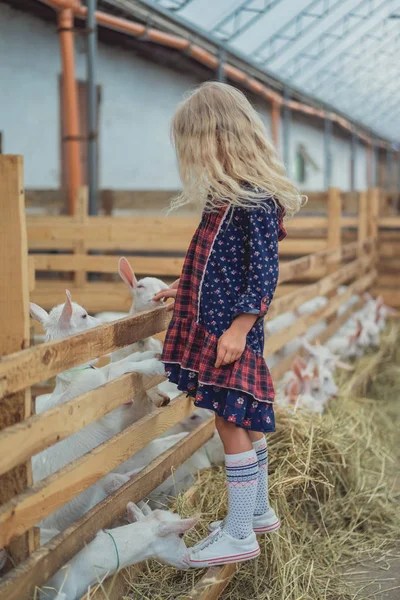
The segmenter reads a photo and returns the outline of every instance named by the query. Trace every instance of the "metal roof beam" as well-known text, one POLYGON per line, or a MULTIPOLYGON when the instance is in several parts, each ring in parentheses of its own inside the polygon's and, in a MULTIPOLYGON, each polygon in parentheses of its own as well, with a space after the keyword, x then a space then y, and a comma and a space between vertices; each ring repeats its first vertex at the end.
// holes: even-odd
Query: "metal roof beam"
MULTIPOLYGON (((378 70, 380 66, 391 66, 390 60, 393 56, 397 56, 400 49, 400 31, 397 35, 390 38, 385 43, 383 48, 378 48, 372 56, 367 53, 362 54, 358 60, 354 60, 347 68, 343 68, 331 73, 331 77, 323 87, 324 93, 334 86, 334 93, 330 98, 330 102, 339 98, 348 87, 353 87, 365 78, 370 78, 371 84, 368 92, 379 90, 380 85, 383 85, 388 75, 385 69, 379 70, 379 76, 370 76, 373 72, 378 70), (383 49, 389 45, 390 51, 383 49)), ((398 70, 398 61, 394 65, 398 70)))
POLYGON ((313 0, 293 18, 282 26, 276 33, 264 41, 251 53, 251 57, 265 65, 275 60, 290 48, 294 42, 302 37, 315 26, 316 21, 321 21, 347 0, 313 0))
POLYGON ((349 35, 353 35, 360 25, 364 24, 369 19, 376 14, 392 0, 381 0, 377 5, 375 0, 362 0, 357 6, 334 22, 327 30, 318 35, 318 37, 310 42, 303 50, 278 68, 293 79, 298 79, 306 71, 318 61, 326 55, 349 35), (366 13, 358 14, 363 8, 366 9, 366 13))
POLYGON ((393 24, 388 15, 378 25, 374 24, 361 36, 356 38, 354 41, 322 67, 315 73, 303 81, 302 85, 314 92, 321 87, 325 80, 329 80, 339 65, 342 70, 346 65, 353 62, 356 55, 353 51, 354 47, 358 49, 357 54, 366 52, 371 46, 376 49, 376 43, 380 43, 390 35, 392 31, 397 31, 397 29, 393 24))
POLYGON ((245 0, 211 29, 211 33, 224 41, 231 42, 257 22, 263 16, 279 4, 282 0, 245 0))
MULTIPOLYGON (((183 9, 184 8, 194 0, 167 0, 168 4, 169 5, 161 5, 163 6, 169 10, 174 11, 178 11, 183 9)), ((160 5, 163 0, 155 0, 156 3, 160 5)))

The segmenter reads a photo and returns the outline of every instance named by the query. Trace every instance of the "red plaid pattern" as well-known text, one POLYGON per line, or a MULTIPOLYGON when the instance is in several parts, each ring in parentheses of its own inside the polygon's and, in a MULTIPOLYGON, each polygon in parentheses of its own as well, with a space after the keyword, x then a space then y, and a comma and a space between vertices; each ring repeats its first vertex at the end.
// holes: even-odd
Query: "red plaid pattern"
MULTIPOLYGON (((174 315, 169 326, 164 346, 162 359, 168 371, 168 363, 180 365, 184 369, 198 373, 198 383, 213 385, 219 388, 230 388, 249 394, 256 400, 262 402, 274 402, 274 389, 272 379, 263 357, 247 346, 241 358, 234 363, 217 369, 215 365, 217 350, 218 337, 207 331, 204 325, 198 323, 199 297, 202 280, 213 244, 228 209, 224 209, 219 212, 204 213, 201 222, 192 239, 185 259, 174 308, 174 315)), ((279 239, 283 239, 287 234, 282 225, 283 211, 280 210, 279 239)), ((268 298, 263 298, 261 312, 267 311, 268 298)))

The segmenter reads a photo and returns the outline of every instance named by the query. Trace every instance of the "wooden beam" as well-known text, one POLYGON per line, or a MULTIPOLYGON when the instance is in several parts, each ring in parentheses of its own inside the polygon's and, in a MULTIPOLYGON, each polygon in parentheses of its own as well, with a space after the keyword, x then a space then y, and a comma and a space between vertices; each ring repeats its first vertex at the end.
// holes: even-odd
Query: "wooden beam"
POLYGON ((153 490, 171 475, 171 471, 180 465, 211 438, 215 429, 214 417, 211 418, 151 463, 129 482, 98 504, 70 527, 31 555, 29 559, 17 569, 3 577, 0 583, 0 600, 28 600, 35 586, 40 586, 44 583, 94 537, 98 530, 109 527, 114 521, 124 513, 128 501, 138 502, 153 490))
POLYGON ((80 365, 90 360, 124 347, 161 331, 165 330, 171 318, 171 312, 167 311, 166 306, 141 313, 134 317, 128 317, 84 332, 61 340, 45 343, 7 356, 0 360, 0 398, 51 377, 61 372, 80 365))
MULTIPOLYGON (((327 247, 333 250, 341 247, 341 228, 342 202, 341 191, 337 188, 330 188, 328 191, 328 218, 329 222, 327 238, 327 247)), ((328 265, 327 272, 329 274, 335 271, 339 266, 341 258, 335 264, 328 265)), ((326 295, 330 298, 337 294, 337 290, 333 290, 326 295)), ((336 315, 332 314, 328 317, 328 322, 334 319, 336 315)))
POLYGON ((266 357, 272 354, 281 348, 286 344, 297 337, 304 335, 309 328, 323 320, 327 320, 331 316, 336 313, 339 307, 351 298, 352 295, 359 293, 370 287, 376 278, 376 270, 368 273, 350 285, 344 294, 331 298, 326 306, 308 315, 303 316, 290 326, 270 336, 266 341, 264 356, 266 357))
POLYGON ((182 395, 172 401, 170 405, 159 409, 141 419, 121 432, 65 466, 55 473, 36 483, 25 491, 14 497, 0 508, 0 547, 4 547, 14 537, 28 530, 37 523, 88 488, 100 479, 146 446, 149 442, 158 437, 192 412, 194 405, 191 399, 182 395))
MULTIPOLYGON (((75 208, 74 218, 76 222, 84 226, 86 224, 88 216, 88 187, 81 187, 78 191, 75 208)), ((83 271, 79 270, 75 272, 74 278, 75 284, 79 287, 83 287, 86 282, 86 272, 81 272, 83 271)), ((84 241, 86 240, 82 239, 75 243, 75 247, 74 249, 76 254, 81 254, 85 253, 86 246, 84 241)))
MULTIPOLYGON (((0 330, 0 356, 4 356, 29 347, 30 336, 29 327, 29 291, 28 258, 25 217, 23 171, 23 160, 21 156, 0 155, 0 312, 2 319, 0 330)), ((23 420, 31 414, 32 408, 30 389, 23 386, 0 402, 0 430, 23 420)), ((33 482, 30 461, 0 477, 0 504, 5 504, 33 482)), ((34 533, 26 530, 26 534, 11 544, 8 550, 13 561, 17 564, 28 556, 35 546, 34 533)))
POLYGON ((268 312, 268 319, 272 319, 285 312, 294 310, 307 301, 319 296, 325 296, 330 292, 337 289, 338 286, 355 277, 359 276, 372 264, 371 257, 367 255, 350 263, 343 266, 338 270, 314 283, 301 288, 274 300, 268 312))
MULTIPOLYGON (((44 271, 81 272, 118 273, 118 255, 113 256, 107 255, 82 255, 60 254, 56 255, 52 254, 35 254, 30 256, 36 270, 44 271)), ((129 260, 134 270, 136 275, 167 276, 179 276, 182 269, 184 258, 170 257, 154 257, 130 256, 129 260)))
POLYGON ((368 205, 369 211, 368 218, 369 230, 368 235, 374 239, 374 240, 378 240, 378 229, 379 207, 379 188, 370 188, 368 191, 368 205))
POLYGON ((0 475, 23 462, 28 460, 32 456, 56 443, 61 441, 129 401, 144 389, 148 390, 165 380, 159 376, 145 378, 137 374, 133 373, 124 375, 110 382, 42 413, 28 418, 22 422, 7 428, 0 433, 0 475))
MULTIPOLYGON (((357 241, 361 245, 368 237, 368 199, 366 191, 361 191, 359 195, 359 214, 358 218, 359 220, 358 224, 357 241)), ((362 256, 363 252, 360 245, 359 252, 359 256, 362 256)))
POLYGON ((209 568, 201 579, 197 583, 193 589, 187 595, 188 600, 218 600, 225 589, 236 572, 239 566, 236 562, 231 564, 227 564, 221 567, 213 567, 209 568))

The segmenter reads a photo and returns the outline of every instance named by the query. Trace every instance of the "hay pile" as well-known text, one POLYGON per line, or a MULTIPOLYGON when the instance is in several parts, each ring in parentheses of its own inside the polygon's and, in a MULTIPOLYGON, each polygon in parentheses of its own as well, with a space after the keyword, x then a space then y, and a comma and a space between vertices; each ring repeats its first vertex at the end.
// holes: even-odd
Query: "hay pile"
MULTIPOLYGON (((399 328, 392 327, 384 336, 379 352, 360 360, 350 377, 341 381, 342 396, 333 402, 323 417, 301 413, 291 416, 284 412, 277 413, 278 430, 269 439, 270 483, 270 499, 282 522, 281 530, 271 535, 260 537, 262 554, 259 560, 243 563, 222 596, 225 600, 346 600, 354 597, 354 589, 350 590, 339 575, 346 564, 384 552, 395 545, 400 525, 396 509, 399 494, 395 487, 397 434, 400 411, 400 371, 399 328), (356 397, 351 389, 363 394, 356 397)), ((138 600, 188 600, 193 587, 205 571, 178 571, 152 561, 141 570, 133 569, 126 571, 130 589, 122 598, 138 600)), ((226 501, 225 478, 222 467, 201 472, 196 487, 196 494, 182 494, 171 506, 184 516, 202 513, 201 524, 188 537, 189 546, 205 536, 208 522, 224 516, 226 501)))

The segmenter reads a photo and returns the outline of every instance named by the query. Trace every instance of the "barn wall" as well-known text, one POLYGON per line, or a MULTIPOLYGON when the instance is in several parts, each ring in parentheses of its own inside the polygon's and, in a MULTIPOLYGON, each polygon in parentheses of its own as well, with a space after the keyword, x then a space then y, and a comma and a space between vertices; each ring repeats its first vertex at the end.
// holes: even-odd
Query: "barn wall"
MULTIPOLYGON (((98 81, 102 88, 100 120, 100 184, 102 188, 125 190, 178 189, 179 182, 174 153, 169 140, 169 121, 177 103, 187 89, 198 83, 195 78, 172 70, 139 57, 132 52, 113 46, 99 44, 98 81)), ((23 154, 25 159, 25 184, 27 188, 52 189, 60 186, 59 93, 58 80, 61 69, 57 34, 54 25, 46 23, 35 17, 0 4, 0 55, 4 58, 0 63, 0 81, 8 83, 0 86, 0 130, 3 135, 3 152, 23 154)), ((290 143, 291 164, 290 175, 295 178, 295 160, 299 143, 303 144, 317 166, 317 170, 308 167, 306 181, 300 186, 308 190, 322 190, 324 185, 323 131, 320 124, 293 116, 290 143)), ((335 136, 332 142, 333 168, 332 184, 347 190, 350 185, 350 140, 335 136)), ((366 188, 366 159, 364 149, 360 145, 356 163, 358 188, 366 188)), ((76 40, 77 78, 85 79, 85 56, 82 40, 76 40)), ((270 119, 268 105, 258 98, 255 103, 270 133, 270 119)))

